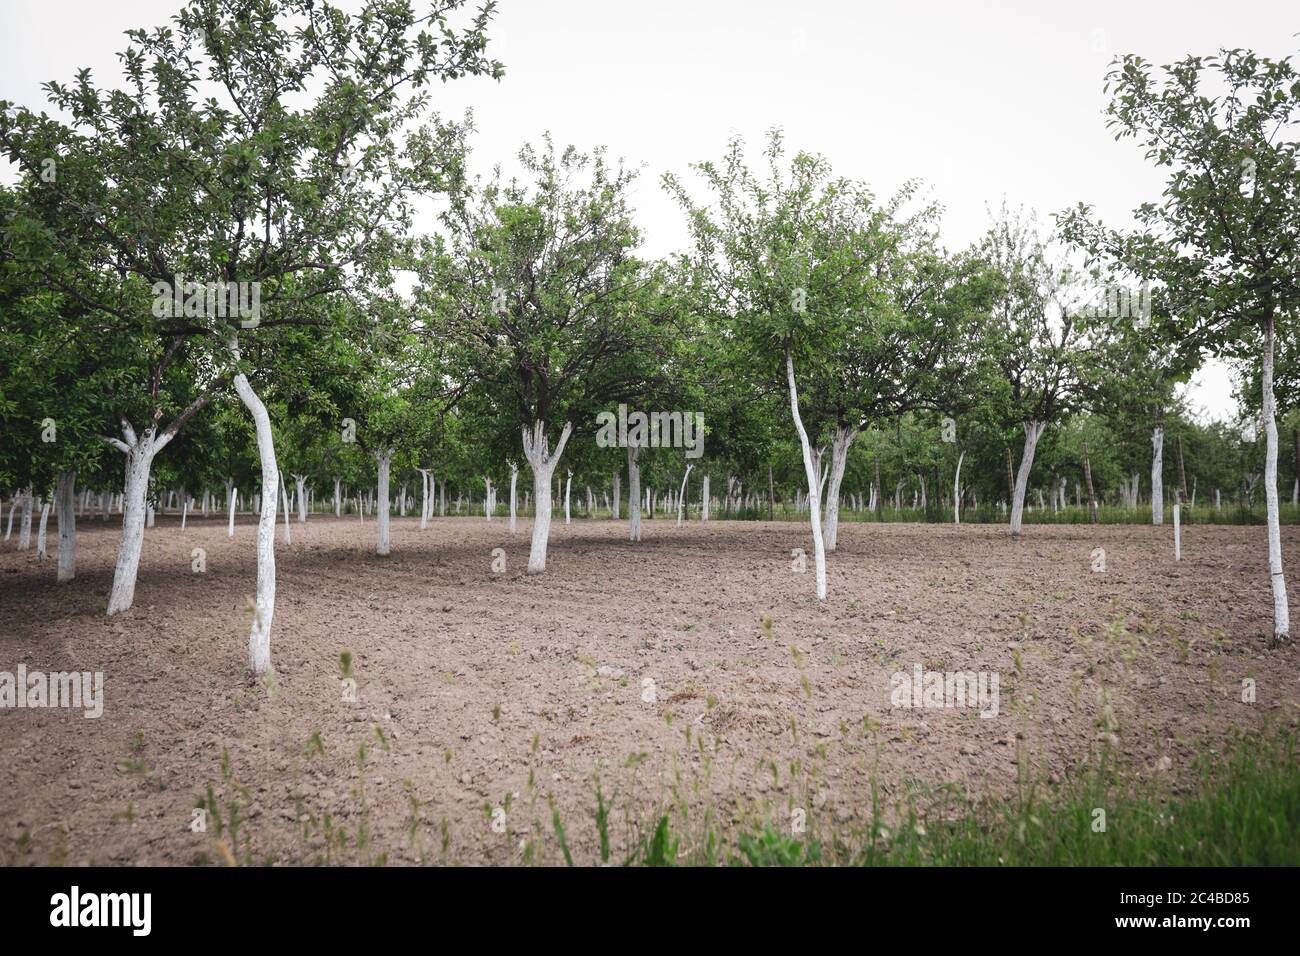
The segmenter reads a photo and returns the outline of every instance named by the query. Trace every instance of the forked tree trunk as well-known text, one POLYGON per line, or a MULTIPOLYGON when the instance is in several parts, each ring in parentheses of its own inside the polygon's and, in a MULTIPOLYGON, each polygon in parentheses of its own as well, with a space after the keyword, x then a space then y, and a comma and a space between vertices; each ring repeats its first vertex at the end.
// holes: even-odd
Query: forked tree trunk
POLYGON ((677 504, 678 510, 677 525, 680 526, 683 522, 685 514, 685 506, 689 475, 693 467, 693 463, 687 463, 682 482, 677 504))
POLYGON ((639 453, 639 446, 629 441, 626 449, 629 480, 628 507, 629 523, 629 541, 636 542, 641 541, 641 513, 640 472, 637 460, 639 453))
POLYGON ((815 458, 799 412, 797 389, 791 350, 787 347, 785 355, 787 378, 792 415, 800 440, 808 487, 810 522, 813 536, 816 580, 816 595, 819 600, 826 600, 827 594, 826 559, 821 523, 820 504, 820 491, 821 477, 818 473, 820 454, 815 458))
POLYGON ((1276 422, 1275 398, 1273 388, 1275 323, 1271 312, 1266 319, 1264 350, 1262 366, 1262 412, 1266 433, 1266 458, 1264 478, 1268 528, 1269 565, 1274 607, 1274 623, 1273 646, 1289 642, 1289 606, 1284 576, 1280 537, 1280 522, 1277 483, 1278 436, 1276 422))
MULTIPOLYGON (((255 675, 262 675, 270 666, 271 629, 274 615, 276 585, 274 543, 279 473, 275 455, 272 429, 267 409, 250 385, 245 375, 241 373, 233 378, 235 390, 254 418, 262 478, 259 519, 257 533, 257 587, 249 640, 249 665, 255 675)), ((239 354, 237 343, 231 344, 237 362, 239 354)))
POLYGON ((544 420, 539 420, 530 428, 526 425, 522 427, 523 451, 533 472, 534 486, 535 512, 527 573, 533 574, 543 572, 546 566, 551 510, 550 483, 556 466, 562 455, 572 430, 572 424, 566 421, 554 452, 549 453, 544 420))
POLYGON ((128 422, 122 420, 124 442, 113 439, 110 443, 126 453, 123 501, 122 536, 117 559, 112 587, 106 613, 110 615, 129 609, 132 605, 142 546, 147 507, 146 497, 152 460, 170 438, 156 439, 153 425, 148 428, 138 437, 128 422))
POLYGON ((306 523, 307 517, 306 476, 295 474, 294 476, 296 489, 298 517, 299 523, 306 523))
POLYGON ((391 462, 394 454, 394 448, 376 450, 375 455, 377 463, 378 502, 376 511, 377 535, 376 555, 388 556, 391 547, 390 536, 389 490, 391 462))
POLYGON ((1025 435, 1024 449, 1019 469, 1016 475, 1013 489, 1010 524, 1012 536, 1018 536, 1021 532, 1024 502, 1028 479, 1032 468, 1036 446, 1046 426, 1046 422, 1029 421, 1022 424, 1025 435))
POLYGON ((859 433, 857 429, 837 424, 832 441, 830 473, 823 518, 823 538, 826 551, 835 551, 837 543, 840 490, 850 448, 859 433))
POLYGON ((75 471, 67 471, 59 475, 56 493, 56 516, 59 538, 57 581, 63 583, 74 579, 76 572, 76 549, 77 545, 75 497, 75 471))
POLYGON ((1163 462, 1163 442, 1164 432, 1162 427, 1156 426, 1152 431, 1153 457, 1151 471, 1151 485, 1152 525, 1163 525, 1163 486, 1162 482, 1163 462))

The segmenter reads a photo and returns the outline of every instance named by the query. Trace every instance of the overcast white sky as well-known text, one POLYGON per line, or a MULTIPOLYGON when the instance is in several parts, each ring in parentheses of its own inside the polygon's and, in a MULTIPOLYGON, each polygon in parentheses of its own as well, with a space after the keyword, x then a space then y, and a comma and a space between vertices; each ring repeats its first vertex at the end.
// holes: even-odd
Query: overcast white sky
MULTIPOLYGON (((659 186, 661 174, 719 154, 735 132, 756 144, 771 125, 785 128, 789 148, 822 152, 841 174, 864 180, 886 195, 910 177, 922 178, 945 208, 946 242, 955 249, 977 238, 987 222, 986 206, 1006 200, 1047 214, 1084 200, 1110 221, 1124 225, 1133 206, 1158 194, 1161 181, 1131 142, 1116 143, 1104 127, 1102 82, 1110 56, 1132 51, 1158 63, 1227 46, 1283 57, 1300 46, 1300 4, 1243 0, 1079 3, 936 0, 878 3, 837 0, 653 0, 500 0, 490 50, 507 67, 504 81, 464 80, 436 89, 436 109, 451 114, 472 106, 476 115, 475 159, 481 169, 510 158, 521 143, 549 129, 560 143, 607 146, 612 154, 645 166, 636 199, 651 256, 673 251, 686 241, 681 215, 659 186)), ((164 24, 181 4, 174 0, 0 0, 0 97, 41 108, 40 82, 71 79, 76 69, 89 66, 103 83, 116 76, 123 29, 164 24)), ((1214 417, 1227 417, 1233 408, 1227 371, 1216 367, 1200 374, 1191 399, 1214 417)))

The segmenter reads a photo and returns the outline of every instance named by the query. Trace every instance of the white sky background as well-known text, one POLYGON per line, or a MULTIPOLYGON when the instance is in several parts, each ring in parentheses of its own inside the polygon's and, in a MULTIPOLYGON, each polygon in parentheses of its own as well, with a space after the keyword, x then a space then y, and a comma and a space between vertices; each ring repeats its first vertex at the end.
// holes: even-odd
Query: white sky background
MULTIPOLYGON (((549 129, 559 145, 607 146, 610 154, 644 166, 635 198, 649 256, 682 249, 687 239, 682 215, 658 183, 665 170, 686 174, 689 162, 720 157, 729 135, 740 133, 756 148, 768 127, 783 126, 788 149, 822 152, 839 174, 863 180, 885 197, 910 177, 923 179, 945 209, 945 241, 954 250, 978 238, 1002 198, 1046 216, 1080 201, 1090 202, 1108 223, 1127 225, 1131 208, 1158 195, 1162 180, 1131 141, 1114 142, 1102 120, 1104 75, 1111 56, 1133 51, 1156 63, 1237 46, 1279 58, 1299 48, 1300 8, 1293 0, 1063 3, 936 0, 878 3, 847 0, 500 0, 488 51, 507 66, 501 83, 473 78, 434 88, 434 108, 446 115, 475 111, 474 167, 486 172, 498 161, 507 167, 519 145, 549 129)), ((41 81, 70 81, 79 67, 90 67, 101 83, 116 82, 123 29, 161 25, 180 7, 180 0, 0 0, 0 98, 45 109, 41 81)), ((1190 400, 1213 418, 1229 417, 1235 409, 1228 370, 1216 365, 1199 373, 1190 400)))

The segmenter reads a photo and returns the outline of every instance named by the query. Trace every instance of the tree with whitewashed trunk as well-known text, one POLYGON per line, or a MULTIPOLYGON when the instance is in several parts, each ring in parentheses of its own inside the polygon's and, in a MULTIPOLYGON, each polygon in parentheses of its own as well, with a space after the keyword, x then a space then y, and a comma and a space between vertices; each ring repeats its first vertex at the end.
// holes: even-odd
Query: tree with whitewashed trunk
POLYGON ((687 493, 690 473, 693 467, 693 463, 688 462, 684 472, 680 491, 678 495, 678 506, 677 525, 681 526, 685 516, 687 493))
POLYGON ((568 470, 565 485, 565 525, 571 524, 571 494, 573 471, 568 470))
MULTIPOLYGON (((49 83, 46 89, 53 111, 39 113, 0 101, 0 149, 21 173, 38 180, 46 158, 59 156, 59 175, 23 222, 65 253, 26 260, 45 288, 77 298, 99 338, 135 337, 145 344, 147 394, 135 402, 144 418, 126 414, 122 437, 110 441, 127 455, 123 532, 109 613, 131 606, 150 466, 191 412, 176 412, 168 397, 205 404, 227 383, 229 331, 302 323, 302 306, 342 290, 349 269, 361 274, 410 221, 410 197, 435 190, 455 134, 446 124, 417 128, 430 103, 417 89, 435 78, 501 73, 501 65, 484 56, 489 9, 461 19, 461 0, 432 0, 424 10, 367 0, 356 15, 305 0, 286 1, 254 10, 238 4, 195 3, 185 7, 165 29, 128 31, 125 88, 101 92, 86 71, 73 84, 49 83), (417 42, 428 30, 442 39, 437 43, 417 42), (400 146, 394 130, 412 130, 400 146), (88 263, 112 261, 112 271, 88 263)), ((276 507, 264 467, 262 513, 276 507)), ((239 396, 251 408, 247 376, 239 396)))
POLYGON ((533 472, 534 519, 528 571, 535 574, 545 570, 552 507, 562 490, 556 486, 555 468, 572 433, 592 422, 598 410, 639 395, 653 369, 667 309, 656 274, 631 255, 639 240, 628 201, 633 172, 606 160, 603 149, 585 155, 573 148, 557 151, 548 136, 540 147, 525 146, 518 154, 524 178, 510 181, 458 178, 450 185, 451 202, 442 217, 445 235, 430 238, 423 251, 417 300, 425 310, 423 321, 437 339, 449 343, 448 380, 469 390, 473 408, 482 409, 493 419, 494 433, 519 433, 525 458, 533 472), (559 426, 559 438, 552 448, 546 432, 559 426))
POLYGON ((1067 234, 1094 255, 1103 256, 1158 287, 1169 290, 1168 337, 1202 353, 1237 358, 1258 357, 1259 404, 1266 444, 1264 471, 1269 568, 1274 614, 1273 645, 1290 641, 1289 606, 1282 557, 1277 487, 1278 440, 1273 382, 1276 344, 1280 327, 1293 336, 1295 316, 1300 313, 1300 248, 1293 239, 1300 231, 1300 164, 1297 159, 1296 134, 1300 126, 1300 76, 1291 60, 1262 57, 1248 50, 1221 50, 1213 57, 1190 56, 1161 68, 1131 53, 1115 60, 1108 77, 1108 122, 1118 139, 1136 139, 1167 178, 1160 200, 1135 210, 1136 231, 1112 230, 1095 221, 1091 208, 1082 204, 1061 218, 1067 234))
MULTIPOLYGON (((1041 239, 1032 220, 1003 206, 985 238, 980 250, 996 281, 984 345, 996 369, 997 391, 988 398, 1008 425, 1019 425, 1025 438, 1012 492, 1009 523, 1012 536, 1021 535, 1025 496, 1038 443, 1050 422, 1082 405, 1087 390, 1083 372, 1086 325, 1080 320, 1088 291, 1078 274, 1071 270, 1051 247, 1051 241, 1041 239)), ((985 379, 993 386, 994 374, 985 379)))
MULTIPOLYGON (((842 357, 837 346, 852 324, 854 311, 881 300, 874 269, 885 249, 893 215, 906 203, 910 188, 883 210, 865 185, 834 177, 824 158, 800 152, 787 161, 780 131, 771 132, 764 150, 767 176, 756 175, 747 164, 743 140, 733 138, 720 163, 704 162, 691 167, 703 180, 709 201, 697 204, 679 178, 669 173, 664 182, 685 211, 694 240, 694 287, 714 341, 762 391, 779 384, 786 395, 803 457, 816 568, 815 587, 818 599, 826 599, 826 568, 821 506, 825 472, 821 440, 824 390, 838 384, 842 357), (805 428, 802 405, 817 420, 805 428), (799 376, 807 383, 801 396, 799 376)), ((845 455, 850 439, 841 442, 845 455)))
POLYGON ((640 444, 630 436, 626 448, 627 467, 629 479, 628 488, 628 506, 629 540, 638 543, 641 539, 642 508, 639 459, 640 444))

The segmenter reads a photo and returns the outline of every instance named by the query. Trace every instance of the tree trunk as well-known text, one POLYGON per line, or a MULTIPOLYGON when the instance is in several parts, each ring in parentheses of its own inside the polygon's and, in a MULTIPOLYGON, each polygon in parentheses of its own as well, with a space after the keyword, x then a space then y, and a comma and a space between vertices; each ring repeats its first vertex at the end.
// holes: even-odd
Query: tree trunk
POLYGON ((1088 447, 1085 442, 1083 445, 1083 462, 1086 488, 1088 496, 1090 519, 1090 523, 1097 524, 1098 520, 1097 506, 1091 473, 1088 447))
POLYGON ((291 507, 288 497, 288 487, 282 472, 279 475, 282 502, 284 509, 284 536, 286 545, 291 544, 290 516, 291 512, 291 507))
POLYGON ((50 503, 42 499, 38 530, 36 556, 38 560, 44 560, 46 557, 46 537, 48 518, 50 510, 50 503))
POLYGON ((703 478, 702 485, 701 508, 701 519, 702 523, 708 522, 709 516, 710 494, 710 476, 706 473, 703 478))
POLYGON ((629 480, 628 507, 629 521, 629 541, 636 542, 641 541, 641 512, 640 473, 637 461, 640 447, 633 443, 629 442, 626 449, 629 480))
POLYGON ((849 451, 858 434, 858 430, 837 424, 832 441, 831 465, 823 518, 823 536, 825 551, 830 552, 836 550, 838 533, 838 524, 840 491, 849 451))
POLYGON ((146 497, 152 461, 159 448, 153 425, 146 429, 138 438, 128 422, 122 421, 125 442, 114 442, 115 446, 126 450, 126 460, 122 511, 123 515, 122 535, 106 614, 110 615, 129 609, 132 605, 139 562, 141 554, 146 513, 146 497))
POLYGON ((1179 502, 1188 500, 1188 492, 1186 480, 1184 459, 1183 442, 1180 434, 1176 440, 1177 446, 1179 481, 1179 502))
POLYGON ((572 471, 568 470, 565 485, 564 503, 565 515, 565 525, 571 524, 571 493, 572 471))
POLYGON ((1278 439, 1273 385, 1275 324, 1271 312, 1266 319, 1264 351, 1262 367, 1262 411, 1266 432, 1265 492, 1268 528, 1269 563, 1274 606, 1274 625, 1273 646, 1289 642, 1289 607, 1282 561, 1277 478, 1278 439))
POLYGON ((1162 427, 1156 426, 1152 431, 1153 457, 1151 471, 1151 484, 1152 524, 1157 526, 1163 524, 1163 487, 1162 480, 1163 462, 1162 458, 1164 433, 1162 427))
POLYGON ((254 674, 260 675, 270 667, 270 637, 275 605, 275 569, 274 540, 279 476, 269 415, 264 404, 251 387, 245 375, 241 373, 235 376, 233 383, 238 395, 253 416, 262 473, 259 522, 257 532, 257 577, 256 596, 249 639, 249 665, 254 674))
POLYGON ((1025 440, 1021 463, 1014 480, 1011 513, 1011 534, 1018 537, 1021 531, 1025 494, 1037 444, 1046 426, 1045 422, 1030 421, 1024 423, 1025 440))
POLYGON ((544 572, 546 565, 551 509, 550 482, 555 468, 562 455, 572 430, 571 422, 565 423, 554 453, 549 453, 544 421, 539 421, 530 429, 526 425, 522 427, 522 434, 524 454, 533 471, 534 483, 535 513, 528 568, 530 574, 544 572))
POLYGON ((1293 482, 1292 502, 1293 506, 1300 504, 1300 428, 1293 428, 1293 457, 1295 472, 1295 478, 1293 482))
MULTIPOLYGON (((681 526, 685 516, 685 506, 689 475, 693 467, 693 463, 687 463, 683 478, 680 492, 678 496, 677 508, 678 512, 677 519, 677 525, 681 526)), ((769 465, 769 489, 771 486, 771 470, 769 465)))
POLYGON ((965 451, 961 450, 955 471, 953 491, 954 513, 954 524, 959 526, 960 522, 961 493, 960 478, 962 464, 964 460, 965 451))
POLYGON ((377 463, 378 501, 376 514, 378 535, 376 549, 376 555, 387 556, 391 548, 390 535, 389 491, 391 462, 395 449, 387 448, 374 452, 377 463))
POLYGON ((808 487, 810 519, 813 538, 816 575, 816 595, 819 600, 827 600, 826 557, 821 524, 820 503, 820 477, 818 473, 820 454, 815 458, 800 415, 792 354, 788 347, 785 354, 787 378, 792 415, 800 440, 808 487))
POLYGON ((305 523, 307 519, 306 476, 294 474, 296 488, 298 517, 299 523, 305 523))
POLYGON ((76 571, 76 548, 77 544, 75 498, 75 471, 67 471, 59 475, 56 493, 56 516, 59 538, 57 581, 63 583, 74 579, 76 571))
POLYGON ((510 499, 509 532, 512 535, 516 533, 517 510, 517 483, 518 467, 516 462, 512 461, 509 463, 510 471, 510 499))
POLYGON ((29 487, 23 499, 23 507, 19 537, 18 550, 23 551, 28 550, 30 546, 33 507, 35 499, 29 487))
POLYGON ((611 520, 619 520, 620 505, 621 503, 621 474, 618 470, 613 473, 612 486, 612 497, 610 501, 611 520))

